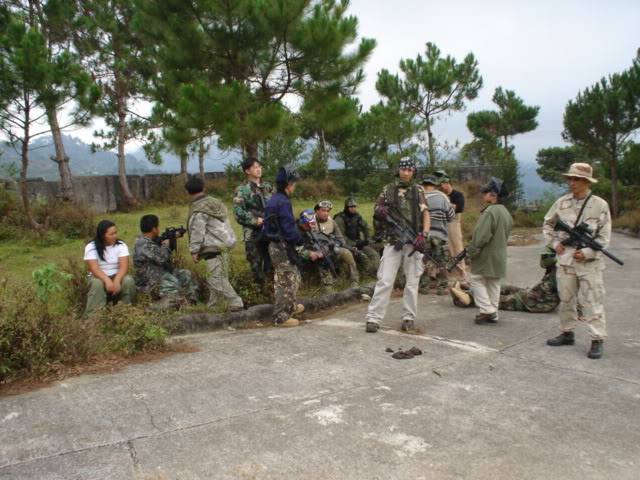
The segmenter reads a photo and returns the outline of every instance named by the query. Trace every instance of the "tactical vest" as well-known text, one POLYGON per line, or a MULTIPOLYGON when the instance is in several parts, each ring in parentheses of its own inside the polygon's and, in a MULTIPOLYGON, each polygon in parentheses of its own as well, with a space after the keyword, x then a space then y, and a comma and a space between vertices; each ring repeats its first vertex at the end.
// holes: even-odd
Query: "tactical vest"
POLYGON ((361 238, 359 237, 360 225, 360 214, 356 213, 352 215, 348 214, 344 212, 340 212, 336 217, 340 216, 344 223, 344 231, 342 232, 345 237, 352 241, 357 241, 361 238))
POLYGON ((388 205, 393 205, 403 216, 399 218, 398 212, 391 211, 392 216, 405 225, 409 222, 411 227, 417 232, 422 232, 422 222, 419 221, 420 216, 419 201, 419 195, 420 191, 418 186, 412 183, 405 189, 396 183, 386 185, 384 190, 385 202, 388 205), (404 193, 399 190, 405 190, 404 193))

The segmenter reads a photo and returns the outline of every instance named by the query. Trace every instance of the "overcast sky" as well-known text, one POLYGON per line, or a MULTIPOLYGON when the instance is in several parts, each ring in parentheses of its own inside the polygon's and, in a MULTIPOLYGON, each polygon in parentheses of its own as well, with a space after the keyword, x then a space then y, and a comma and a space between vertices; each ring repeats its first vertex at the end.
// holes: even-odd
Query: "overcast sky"
POLYGON ((436 44, 444 56, 451 54, 460 62, 468 52, 474 52, 485 84, 478 98, 469 104, 466 112, 456 114, 436 125, 436 134, 441 138, 466 142, 472 138, 466 127, 466 116, 469 112, 495 108, 490 99, 498 86, 515 91, 527 104, 540 106, 538 130, 515 137, 516 154, 520 161, 534 161, 537 149, 562 145, 562 117, 567 101, 575 97, 579 90, 591 85, 607 74, 622 71, 630 66, 640 44, 640 0, 528 0, 437 0, 351 0, 350 13, 358 18, 360 36, 376 39, 378 44, 366 68, 367 78, 360 90, 360 100, 367 108, 381 100, 375 89, 377 74, 383 67, 397 74, 400 58, 415 58, 418 53, 424 54, 424 44, 429 41, 436 44))

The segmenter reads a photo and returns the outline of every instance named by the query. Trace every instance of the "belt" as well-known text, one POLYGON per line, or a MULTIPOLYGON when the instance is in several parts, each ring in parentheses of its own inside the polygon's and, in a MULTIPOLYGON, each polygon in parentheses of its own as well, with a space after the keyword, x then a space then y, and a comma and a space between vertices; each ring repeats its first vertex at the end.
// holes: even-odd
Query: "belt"
POLYGON ((220 255, 222 253, 220 252, 209 252, 211 253, 206 253, 200 256, 205 260, 207 260, 212 259, 220 255))

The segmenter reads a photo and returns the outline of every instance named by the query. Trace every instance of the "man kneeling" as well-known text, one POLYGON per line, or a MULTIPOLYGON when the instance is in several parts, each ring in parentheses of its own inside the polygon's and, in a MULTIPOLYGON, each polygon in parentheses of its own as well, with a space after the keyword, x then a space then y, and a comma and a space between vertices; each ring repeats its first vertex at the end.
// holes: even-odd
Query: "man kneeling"
MULTIPOLYGON (((192 278, 191 270, 174 268, 171 260, 172 252, 170 248, 170 239, 161 240, 159 236, 160 230, 158 217, 154 215, 144 215, 140 221, 141 234, 136 238, 133 260, 136 271, 136 284, 139 291, 150 295, 159 301, 154 303, 154 308, 169 308, 177 306, 186 301, 194 303, 198 301, 198 285, 192 278)), ((181 233, 175 232, 176 238, 180 237, 181 233)))

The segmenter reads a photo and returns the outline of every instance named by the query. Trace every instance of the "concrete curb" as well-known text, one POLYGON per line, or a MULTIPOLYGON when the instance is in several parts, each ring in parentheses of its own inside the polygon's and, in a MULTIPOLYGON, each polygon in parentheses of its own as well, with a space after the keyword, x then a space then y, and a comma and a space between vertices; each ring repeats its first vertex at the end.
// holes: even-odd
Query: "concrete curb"
MULTIPOLYGON (((260 304, 239 312, 214 314, 208 313, 193 313, 182 316, 175 320, 176 324, 169 329, 169 334, 174 335, 217 330, 244 326, 256 322, 261 322, 268 324, 272 321, 274 304, 260 304)), ((361 294, 372 295, 375 283, 371 283, 365 286, 349 288, 340 292, 332 293, 316 297, 298 299, 298 302, 305 306, 305 314, 312 314, 327 310, 333 307, 359 301, 361 294)))

